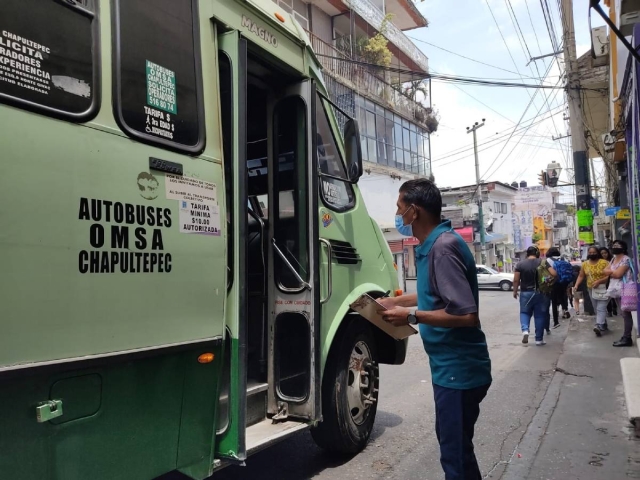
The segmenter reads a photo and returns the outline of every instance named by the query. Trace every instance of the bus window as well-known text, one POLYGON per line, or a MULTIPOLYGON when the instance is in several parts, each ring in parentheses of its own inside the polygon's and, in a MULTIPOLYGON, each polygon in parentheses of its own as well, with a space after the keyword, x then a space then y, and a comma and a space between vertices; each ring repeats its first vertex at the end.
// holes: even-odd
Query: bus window
POLYGON ((61 2, 34 0, 0 0, 0 101, 25 108, 76 121, 87 121, 97 113, 99 101, 99 50, 97 43, 99 36, 97 0, 85 0, 82 5, 61 2))
POLYGON ((115 94, 114 111, 120 127, 129 135, 142 141, 163 145, 171 149, 199 154, 204 146, 204 132, 199 43, 197 29, 197 0, 116 0, 114 16, 115 46, 115 94))
MULTIPOLYGON (((343 161, 335 140, 327 115, 328 110, 330 107, 318 93, 316 99, 317 150, 319 167, 322 173, 343 178, 347 177, 343 161)), ((321 177, 320 182, 321 195, 323 200, 327 207, 337 211, 345 211, 352 207, 354 203, 354 195, 352 187, 346 182, 333 178, 325 177, 321 177)))

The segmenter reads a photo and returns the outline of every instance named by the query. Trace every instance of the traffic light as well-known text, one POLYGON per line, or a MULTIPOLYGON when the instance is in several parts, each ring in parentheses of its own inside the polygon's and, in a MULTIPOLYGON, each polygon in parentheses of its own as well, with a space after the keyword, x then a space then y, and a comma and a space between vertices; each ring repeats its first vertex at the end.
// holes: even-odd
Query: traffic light
POLYGON ((538 175, 540 185, 545 186, 548 184, 547 174, 545 171, 541 171, 538 175))

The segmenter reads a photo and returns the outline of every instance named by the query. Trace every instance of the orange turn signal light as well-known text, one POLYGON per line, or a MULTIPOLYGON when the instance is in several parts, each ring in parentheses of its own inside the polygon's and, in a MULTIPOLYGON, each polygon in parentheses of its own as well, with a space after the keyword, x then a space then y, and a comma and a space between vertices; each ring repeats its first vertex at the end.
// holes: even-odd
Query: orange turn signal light
POLYGON ((276 12, 274 15, 280 22, 284 23, 285 21, 285 19, 283 15, 281 14, 276 12))
POLYGON ((199 356, 198 358, 198 362, 202 364, 210 363, 214 360, 215 356, 213 353, 207 352, 209 353, 204 353, 199 356))
POLYGON ((399 290, 395 290, 394 294, 396 295, 394 296, 402 296, 403 294, 403 290, 401 289, 397 289, 399 290))

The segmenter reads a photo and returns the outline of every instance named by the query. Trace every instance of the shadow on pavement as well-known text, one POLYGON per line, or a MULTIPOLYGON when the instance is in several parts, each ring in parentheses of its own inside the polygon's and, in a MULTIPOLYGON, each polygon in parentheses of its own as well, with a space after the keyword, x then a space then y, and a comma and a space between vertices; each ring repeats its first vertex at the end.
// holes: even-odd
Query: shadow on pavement
MULTIPOLYGON (((231 466, 224 468, 210 477, 210 480, 239 480, 244 479, 259 480, 263 479, 294 480, 310 479, 323 471, 346 465, 356 457, 331 454, 320 449, 313 441, 309 432, 305 431, 269 448, 257 453, 249 458, 245 467, 237 466, 231 466)), ((379 410, 369 442, 370 445, 389 428, 394 428, 402 424, 403 418, 395 414, 379 410)), ((160 477, 155 480, 186 480, 190 478, 176 472, 160 477)))

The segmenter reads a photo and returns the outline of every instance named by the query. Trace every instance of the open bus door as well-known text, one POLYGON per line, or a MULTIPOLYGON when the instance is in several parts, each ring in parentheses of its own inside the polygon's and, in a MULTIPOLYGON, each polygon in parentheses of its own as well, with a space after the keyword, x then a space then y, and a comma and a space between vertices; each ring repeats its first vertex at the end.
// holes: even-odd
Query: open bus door
POLYGON ((276 420, 291 417, 312 421, 321 419, 320 350, 319 340, 320 326, 319 270, 318 198, 315 127, 315 87, 312 80, 295 81, 279 93, 278 97, 270 106, 269 117, 273 119, 269 131, 269 289, 269 397, 268 410, 276 420))
POLYGON ((269 61, 236 30, 225 30, 218 23, 218 54, 225 175, 228 197, 230 281, 226 314, 227 335, 225 361, 226 381, 222 387, 219 401, 216 458, 241 462, 253 451, 304 426, 296 420, 313 421, 320 419, 320 376, 318 262, 318 234, 317 175, 314 130, 315 89, 311 80, 304 80, 279 68, 276 58, 269 61))

